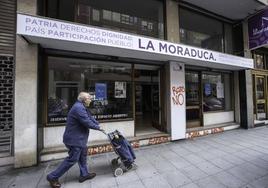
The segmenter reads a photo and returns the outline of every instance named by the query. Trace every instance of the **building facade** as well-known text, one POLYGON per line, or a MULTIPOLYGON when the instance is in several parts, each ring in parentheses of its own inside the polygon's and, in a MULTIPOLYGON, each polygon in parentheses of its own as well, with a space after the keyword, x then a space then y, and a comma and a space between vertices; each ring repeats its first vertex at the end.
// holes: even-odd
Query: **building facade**
POLYGON ((252 71, 253 89, 254 117, 254 126, 268 125, 268 95, 267 97, 268 89, 268 85, 267 87, 268 82, 267 77, 268 79, 268 64, 267 53, 268 55, 267 46, 268 48, 267 41, 268 40, 267 33, 268 21, 267 23, 268 16, 268 12, 267 8, 250 17, 248 20, 249 44, 250 54, 254 60, 254 68, 252 71))
MULTIPOLYGON (((251 68, 255 68, 251 56, 242 57, 250 50, 245 45, 245 20, 248 15, 265 8, 264 2, 247 0, 239 15, 230 0, 221 5, 220 1, 205 1, 201 4, 194 0, 184 1, 160 0, 132 1, 82 0, 28 0, 17 2, 17 23, 15 61, 16 62, 14 96, 14 142, 11 149, 15 167, 31 166, 40 162, 64 157, 67 153, 62 143, 62 136, 65 126, 67 114, 80 91, 87 91, 95 98, 89 109, 107 132, 117 129, 130 139, 134 147, 184 139, 240 127, 247 128, 254 127, 253 101, 251 97, 253 93, 251 68), (227 8, 231 10, 228 14, 223 10, 227 8)), ((89 154, 111 151, 104 134, 93 130, 90 135, 89 154)))

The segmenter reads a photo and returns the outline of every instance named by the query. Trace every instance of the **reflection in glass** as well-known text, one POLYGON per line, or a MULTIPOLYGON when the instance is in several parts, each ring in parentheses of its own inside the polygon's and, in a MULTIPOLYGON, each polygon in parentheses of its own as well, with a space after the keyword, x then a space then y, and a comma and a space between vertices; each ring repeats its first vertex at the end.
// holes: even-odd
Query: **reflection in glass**
POLYGON ((186 119, 187 121, 192 120, 199 120, 200 118, 200 105, 199 107, 200 102, 199 99, 200 101, 199 95, 200 97, 199 84, 199 77, 198 73, 192 72, 187 72, 185 73, 186 83, 186 119))
POLYGON ((203 108, 205 112, 208 111, 224 110, 224 84, 222 81, 222 75, 220 74, 204 74, 202 75, 203 89, 203 108))
POLYGON ((186 72, 185 77, 186 75, 186 105, 197 104, 199 104, 199 87, 198 74, 196 73, 186 72))
MULTIPOLYGON (((179 12, 180 16, 179 15, 180 21, 179 20, 180 26, 180 39, 182 43, 187 44, 193 46, 209 49, 223 52, 223 35, 224 37, 223 28, 223 24, 219 21, 192 11, 187 10, 183 8, 180 8, 179 12), (209 25, 209 27, 206 26, 209 25)), ((227 42, 231 42, 233 41, 229 41, 227 42)), ((229 36, 228 39, 230 38, 229 36)))
POLYGON ((231 74, 225 73, 208 73, 210 72, 202 74, 203 90, 203 108, 205 112, 208 111, 212 111, 223 110, 227 111, 232 110, 232 105, 233 99, 232 95, 233 91, 232 83, 231 74))
POLYGON ((264 69, 264 56, 261 54, 254 54, 255 66, 256 69, 264 69))
POLYGON ((159 38, 164 38, 164 31, 163 2, 155 0, 149 0, 145 1, 139 0, 134 1, 126 0, 93 0, 89 1, 83 0, 78 0, 78 2, 76 13, 76 21, 80 23, 88 24, 127 32, 149 36, 159 38), (150 9, 150 11, 147 10, 150 9))
POLYGON ((264 99, 264 78, 262 77, 256 77, 256 98, 259 99, 264 99))
POLYGON ((265 103, 261 104, 257 104, 257 119, 260 120, 265 120, 266 118, 266 116, 265 103))
POLYGON ((77 99, 77 96, 80 91, 87 91, 93 96, 93 100, 89 108, 91 112, 98 120, 105 119, 113 119, 132 118, 132 101, 131 68, 130 64, 99 62, 87 60, 56 58, 49 57, 48 60, 49 73, 48 77, 49 81, 48 88, 48 123, 57 123, 66 122, 66 117, 68 112, 77 99))

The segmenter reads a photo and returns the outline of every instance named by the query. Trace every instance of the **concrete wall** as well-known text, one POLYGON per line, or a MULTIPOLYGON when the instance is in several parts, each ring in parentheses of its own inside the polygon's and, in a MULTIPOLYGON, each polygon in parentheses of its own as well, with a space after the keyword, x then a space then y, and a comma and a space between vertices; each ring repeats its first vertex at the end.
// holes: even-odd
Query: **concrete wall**
MULTIPOLYGON (((245 128, 250 128, 254 127, 254 120, 253 107, 254 109, 253 102, 253 85, 252 74, 251 70, 244 70, 242 74, 240 71, 239 82, 240 86, 240 100, 241 102, 243 99, 243 104, 240 104, 241 116, 240 115, 241 121, 241 126, 245 128), (240 85, 243 84, 243 86, 240 85)), ((248 40, 249 42, 248 33, 248 23, 249 22, 245 21, 241 24, 243 24, 243 29, 244 49, 244 57, 251 58, 252 58, 252 55, 250 49, 249 51, 249 47, 248 40)))
MULTIPOLYGON (((63 138, 63 134, 65 129, 65 126, 61 126, 57 127, 50 127, 44 128, 44 148, 59 147, 64 146, 63 141, 62 143, 63 138)), ((113 122, 101 123, 100 125, 107 133, 113 131, 117 129, 118 130, 126 137, 134 137, 134 121, 123 121, 121 122, 113 122)), ((107 136, 102 133, 103 132, 92 130, 90 130, 89 143, 91 143, 95 141, 105 141, 107 140, 107 136)))
POLYGON ((235 122, 239 124, 240 124, 240 101, 239 94, 240 96, 239 85, 239 76, 237 70, 234 74, 234 104, 235 118, 235 122))
MULTIPOLYGON (((25 167, 35 165, 37 162, 37 61, 38 53, 37 46, 28 44, 21 36, 17 36, 16 41, 16 59, 15 82, 15 101, 14 124, 14 167, 25 167)), ((17 8, 18 12, 28 13, 32 14, 36 14, 36 0, 25 0, 21 1, 17 1, 17 8)))
POLYGON ((230 122, 234 122, 234 111, 228 111, 226 112, 218 112, 204 113, 204 127, 216 124, 221 124, 230 122))
POLYGON ((167 29, 166 33, 167 37, 167 40, 171 42, 179 43, 179 22, 178 7, 178 3, 172 0, 166 0, 166 23, 167 29))

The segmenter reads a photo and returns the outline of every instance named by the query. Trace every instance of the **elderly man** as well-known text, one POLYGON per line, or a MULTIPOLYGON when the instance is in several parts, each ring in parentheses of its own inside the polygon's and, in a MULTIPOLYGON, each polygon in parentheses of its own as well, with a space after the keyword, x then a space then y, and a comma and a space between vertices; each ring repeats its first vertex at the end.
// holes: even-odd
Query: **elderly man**
POLYGON ((91 96, 85 92, 81 92, 78 97, 77 102, 73 105, 68 114, 67 119, 67 123, 63 137, 63 142, 69 150, 68 153, 69 156, 65 158, 65 160, 59 165, 57 169, 47 175, 47 179, 53 188, 57 188, 62 187, 58 180, 66 171, 68 171, 77 161, 80 169, 80 174, 79 181, 80 183, 93 178, 97 175, 94 173, 89 173, 87 167, 87 145, 89 133, 89 129, 93 129, 103 131, 100 128, 99 123, 92 117, 90 113, 87 109, 91 102, 91 96))

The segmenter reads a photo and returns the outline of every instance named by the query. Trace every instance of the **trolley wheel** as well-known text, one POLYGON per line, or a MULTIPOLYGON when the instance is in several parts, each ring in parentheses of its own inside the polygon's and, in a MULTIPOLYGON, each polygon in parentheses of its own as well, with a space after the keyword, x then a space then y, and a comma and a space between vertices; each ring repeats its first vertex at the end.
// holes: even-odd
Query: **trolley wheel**
POLYGON ((119 167, 120 168, 116 168, 114 171, 114 175, 115 177, 120 176, 123 174, 123 169, 119 167))
POLYGON ((119 159, 115 158, 113 160, 112 158, 111 164, 114 166, 118 165, 118 160, 119 159))

